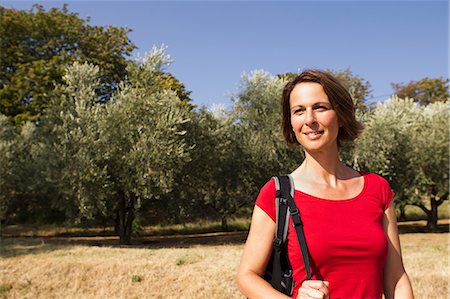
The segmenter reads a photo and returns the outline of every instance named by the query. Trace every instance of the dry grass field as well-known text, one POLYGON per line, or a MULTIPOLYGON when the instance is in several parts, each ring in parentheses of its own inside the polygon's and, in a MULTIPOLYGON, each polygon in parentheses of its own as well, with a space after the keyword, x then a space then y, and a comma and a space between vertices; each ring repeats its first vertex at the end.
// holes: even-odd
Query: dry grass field
MULTIPOLYGON (((97 237, 61 238, 46 236, 4 238, 1 242, 0 279, 0 297, 7 298, 243 298, 236 287, 234 279, 245 237, 245 232, 206 234, 201 235, 155 236, 138 241, 138 245, 127 247, 118 247, 116 237, 97 237)), ((401 234, 405 266, 412 280, 416 298, 449 298, 449 232, 427 234, 414 232, 401 234)), ((410 225, 405 231, 417 231, 410 225)))

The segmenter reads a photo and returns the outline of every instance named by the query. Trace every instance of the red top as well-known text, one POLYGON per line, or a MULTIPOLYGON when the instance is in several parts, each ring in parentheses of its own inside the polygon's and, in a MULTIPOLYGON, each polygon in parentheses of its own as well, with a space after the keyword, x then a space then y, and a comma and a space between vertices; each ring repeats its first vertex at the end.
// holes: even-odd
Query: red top
MULTIPOLYGON (((394 195, 387 181, 376 174, 363 173, 364 181, 364 187, 360 194, 353 198, 342 200, 329 200, 320 198, 295 190, 294 199, 296 204, 299 209, 304 226, 304 232, 309 251, 313 278, 329 281, 329 287, 330 299, 369 298, 382 298, 383 288, 383 270, 387 254, 387 241, 383 226, 383 216, 394 195)), ((293 298, 296 298, 301 282, 307 278, 302 259, 301 252, 291 217, 288 233, 287 242, 288 254, 293 270, 293 275, 295 283, 293 298)), ((275 221, 275 182, 271 179, 260 191, 256 204, 263 210, 275 221)))

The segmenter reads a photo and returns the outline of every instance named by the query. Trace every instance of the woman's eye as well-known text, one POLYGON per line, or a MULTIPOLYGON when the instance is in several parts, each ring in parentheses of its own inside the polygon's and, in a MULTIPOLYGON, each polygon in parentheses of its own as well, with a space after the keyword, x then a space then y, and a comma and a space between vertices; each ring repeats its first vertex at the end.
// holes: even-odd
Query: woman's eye
POLYGON ((329 109, 328 107, 324 106, 318 106, 314 109, 317 111, 325 111, 329 109))
POLYGON ((305 111, 302 109, 296 109, 294 112, 294 114, 301 114, 305 111))

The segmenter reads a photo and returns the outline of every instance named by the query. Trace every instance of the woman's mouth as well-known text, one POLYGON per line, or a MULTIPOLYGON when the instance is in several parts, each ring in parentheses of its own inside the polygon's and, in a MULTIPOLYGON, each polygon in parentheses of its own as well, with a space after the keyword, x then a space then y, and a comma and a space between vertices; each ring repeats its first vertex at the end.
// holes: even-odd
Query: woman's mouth
POLYGON ((305 135, 310 139, 315 140, 313 139, 318 139, 323 133, 325 131, 321 130, 316 130, 318 131, 313 131, 305 132, 304 135, 305 135))

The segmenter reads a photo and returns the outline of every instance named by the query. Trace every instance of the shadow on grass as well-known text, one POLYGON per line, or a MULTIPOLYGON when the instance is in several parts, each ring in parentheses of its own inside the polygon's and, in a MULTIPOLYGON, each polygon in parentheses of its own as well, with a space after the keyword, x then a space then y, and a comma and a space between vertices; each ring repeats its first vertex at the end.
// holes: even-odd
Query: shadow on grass
MULTIPOLYGON (((151 249, 174 248, 185 248, 197 246, 203 246, 234 245, 244 244, 248 231, 235 231, 233 232, 215 232, 188 234, 179 234, 150 236, 149 235, 133 238, 133 245, 120 245, 118 237, 109 235, 100 234, 95 236, 91 236, 72 234, 52 236, 26 237, 17 237, 13 235, 8 235, 0 240, 0 257, 10 257, 31 254, 38 254, 58 250, 62 250, 74 246, 91 246, 121 248, 146 248, 151 249)), ((413 233, 431 233, 426 229, 426 221, 413 221, 409 222, 402 222, 398 225, 400 234, 413 233)), ((445 223, 438 225, 438 229, 432 233, 449 233, 449 224, 447 220, 445 223)))
POLYGON ((4 237, 0 242, 0 257, 10 257, 31 254, 38 254, 63 249, 74 246, 92 246, 103 247, 126 248, 146 248, 150 249, 173 248, 186 248, 196 246, 212 246, 223 245, 244 244, 247 236, 247 231, 238 231, 236 232, 227 232, 205 233, 177 235, 155 236, 150 236, 136 237, 132 239, 132 245, 119 245, 119 237, 111 236, 98 236, 86 237, 72 236, 56 237, 52 236, 30 237, 11 237, 13 236, 4 237))
POLYGON ((427 227, 426 226, 426 222, 425 220, 415 221, 399 222, 398 225, 398 229, 400 234, 413 233, 448 233, 450 232, 450 228, 448 219, 446 220, 439 221, 439 224, 437 225, 437 229, 433 231, 429 231, 427 227))

